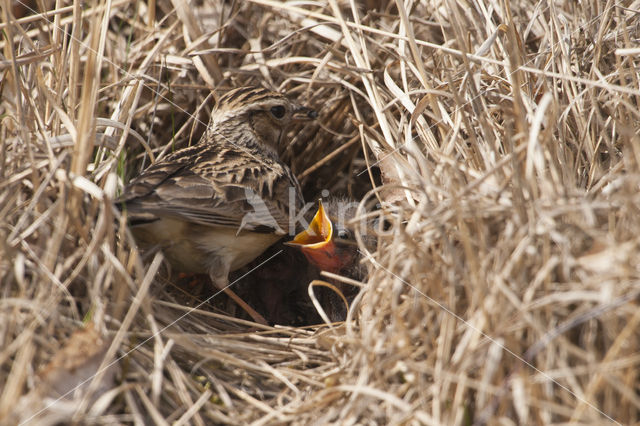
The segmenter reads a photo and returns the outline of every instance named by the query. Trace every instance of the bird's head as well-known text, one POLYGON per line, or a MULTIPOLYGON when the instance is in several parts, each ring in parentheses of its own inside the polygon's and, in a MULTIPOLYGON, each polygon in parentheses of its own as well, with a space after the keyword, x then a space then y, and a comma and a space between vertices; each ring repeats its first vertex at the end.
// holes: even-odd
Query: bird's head
POLYGON ((318 115, 313 109, 297 104, 279 93, 262 88, 252 87, 242 87, 230 91, 220 98, 211 118, 210 128, 220 132, 227 137, 233 137, 235 143, 250 143, 256 141, 276 154, 288 127, 294 122, 314 120, 318 115), (253 138, 243 138, 243 135, 251 135, 253 138), (237 134, 228 134, 233 131, 237 134))
POLYGON ((336 199, 329 202, 326 209, 320 200, 318 209, 307 229, 297 234, 293 240, 284 244, 300 248, 310 262, 320 269, 335 273, 344 272, 354 266, 358 259, 358 247, 355 237, 353 227, 348 222, 355 217, 357 203, 349 200, 336 199))

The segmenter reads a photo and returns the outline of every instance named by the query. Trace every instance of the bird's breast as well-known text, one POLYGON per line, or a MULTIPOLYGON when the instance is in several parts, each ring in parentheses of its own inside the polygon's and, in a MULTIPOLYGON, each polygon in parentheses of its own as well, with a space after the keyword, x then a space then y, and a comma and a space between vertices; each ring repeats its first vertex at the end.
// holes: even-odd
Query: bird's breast
POLYGON ((218 264, 222 259, 230 264, 230 271, 240 268, 253 260, 279 239, 279 235, 268 233, 260 233, 243 231, 236 235, 237 231, 231 228, 213 227, 195 224, 175 219, 163 217, 156 221, 131 228, 136 240, 141 247, 146 249, 159 248, 176 271, 195 273, 208 273, 212 265, 218 264))
POLYGON ((194 240, 196 244, 213 257, 225 257, 231 262, 230 271, 235 270, 244 266, 252 261, 266 250, 270 246, 280 239, 280 236, 272 233, 260 233, 243 231, 236 235, 236 230, 228 228, 211 228, 211 232, 201 232, 194 240))

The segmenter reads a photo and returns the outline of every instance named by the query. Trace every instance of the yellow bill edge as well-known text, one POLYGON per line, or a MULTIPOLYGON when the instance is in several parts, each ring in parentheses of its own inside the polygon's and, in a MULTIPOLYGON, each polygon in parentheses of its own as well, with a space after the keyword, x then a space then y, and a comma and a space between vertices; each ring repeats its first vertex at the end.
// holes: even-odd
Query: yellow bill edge
POLYGON ((329 217, 328 217, 321 201, 319 201, 319 207, 307 229, 297 234, 292 241, 285 243, 292 246, 303 246, 309 248, 321 248, 332 240, 333 234, 333 226, 329 217))
POLYGON ((299 247, 310 262, 323 270, 334 272, 340 269, 341 262, 337 255, 335 245, 333 241, 333 225, 323 206, 319 199, 319 208, 307 229, 297 234, 293 240, 285 243, 290 246, 299 247))

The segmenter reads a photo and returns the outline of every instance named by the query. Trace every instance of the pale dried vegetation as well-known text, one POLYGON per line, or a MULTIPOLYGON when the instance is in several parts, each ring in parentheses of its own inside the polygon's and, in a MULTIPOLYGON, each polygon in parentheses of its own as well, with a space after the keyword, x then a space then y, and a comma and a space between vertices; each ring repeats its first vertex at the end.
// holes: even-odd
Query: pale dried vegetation
MULTIPOLYGON (((0 83, 0 422, 34 424, 78 422, 156 424, 541 424, 640 423, 640 150, 639 83, 640 1, 467 0, 282 2, 155 1, 44 1, 49 11, 16 18, 18 1, 2 1, 0 83), (320 190, 379 202, 390 227, 362 257, 371 272, 344 322, 330 325, 260 327, 178 294, 159 256, 142 259, 111 203, 125 182, 165 152, 199 141, 216 96, 247 83, 279 90, 319 110, 319 122, 295 131, 293 142, 282 154, 302 181, 307 198, 317 197, 320 190)), ((42 11, 42 1, 26 4, 42 11)))

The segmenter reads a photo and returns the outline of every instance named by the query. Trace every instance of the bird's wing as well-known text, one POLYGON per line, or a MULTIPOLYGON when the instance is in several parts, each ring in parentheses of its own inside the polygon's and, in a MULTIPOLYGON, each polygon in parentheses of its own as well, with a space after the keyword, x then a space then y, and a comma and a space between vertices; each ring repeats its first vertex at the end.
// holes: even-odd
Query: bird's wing
POLYGON ((303 205, 299 185, 289 168, 274 159, 262 157, 241 149, 212 145, 197 145, 179 151, 152 165, 128 185, 119 201, 125 205, 132 224, 152 221, 160 217, 169 216, 208 226, 218 226, 250 231, 286 233, 289 227, 290 207, 295 207, 291 214, 295 216, 296 211, 303 205))

